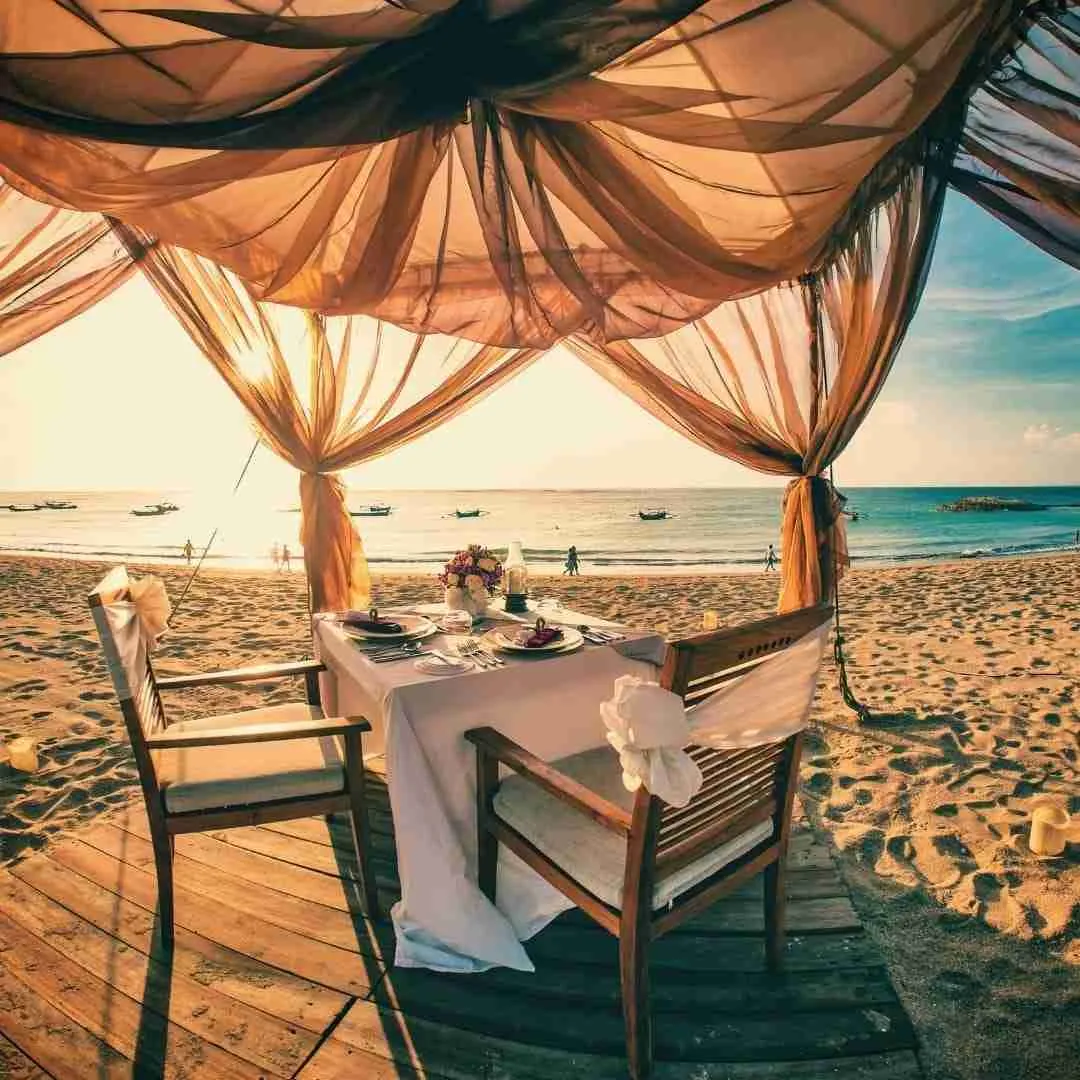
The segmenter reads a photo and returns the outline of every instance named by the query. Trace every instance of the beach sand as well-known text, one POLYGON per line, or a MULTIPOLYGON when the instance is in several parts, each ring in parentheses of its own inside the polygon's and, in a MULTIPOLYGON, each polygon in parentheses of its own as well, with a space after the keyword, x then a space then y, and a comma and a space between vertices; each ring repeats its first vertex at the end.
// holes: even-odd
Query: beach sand
MULTIPOLYGON (((843 621, 853 691, 872 711, 863 726, 840 699, 834 664, 827 664, 803 763, 802 798, 807 813, 830 837, 863 919, 885 952, 895 983, 919 1031, 927 1074, 935 1080, 1065 1077, 1080 1058, 1080 843, 1057 859, 1038 859, 1027 848, 1028 816, 1040 799, 1053 798, 1080 815, 1080 722, 1075 694, 1080 665, 1080 556, 1060 556, 852 571, 843 583, 843 621)), ((9 861, 137 794, 134 769, 84 598, 104 568, 77 561, 0 558, 0 739, 31 733, 42 741, 42 766, 34 775, 16 773, 0 761, 0 862, 9 861)), ((164 675, 309 656, 302 576, 204 570, 184 601, 157 663, 164 675)), ((534 580, 534 593, 560 597, 567 605, 676 635, 699 629, 702 611, 714 608, 728 624, 772 614, 778 581, 775 573, 751 575, 547 578, 534 580)), ((167 703, 175 719, 299 697, 300 687, 285 683, 184 692, 167 703)), ((376 577, 379 606, 438 599, 438 587, 428 578, 376 577)), ((157 567, 176 602, 188 571, 157 567)))

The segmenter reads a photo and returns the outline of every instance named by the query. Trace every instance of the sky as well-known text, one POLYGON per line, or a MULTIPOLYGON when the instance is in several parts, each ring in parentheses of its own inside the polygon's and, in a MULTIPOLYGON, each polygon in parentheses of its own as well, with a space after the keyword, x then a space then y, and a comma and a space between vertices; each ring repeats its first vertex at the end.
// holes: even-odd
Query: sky
MULTIPOLYGON (((887 383, 866 421, 836 464, 838 486, 1080 484, 1080 381, 1071 376, 1080 363, 1080 274, 1039 251, 957 194, 947 201, 935 259, 922 304, 887 383)), ((0 361, 0 490, 130 489, 211 491, 231 487, 255 439, 244 411, 145 283, 135 280, 85 314, 0 361)), ((352 489, 556 487, 753 486, 775 482, 697 447, 652 418, 564 351, 556 349, 469 411, 386 457, 348 471, 346 479, 352 489)), ((257 454, 244 486, 279 496, 296 489, 293 471, 264 448, 257 454)))

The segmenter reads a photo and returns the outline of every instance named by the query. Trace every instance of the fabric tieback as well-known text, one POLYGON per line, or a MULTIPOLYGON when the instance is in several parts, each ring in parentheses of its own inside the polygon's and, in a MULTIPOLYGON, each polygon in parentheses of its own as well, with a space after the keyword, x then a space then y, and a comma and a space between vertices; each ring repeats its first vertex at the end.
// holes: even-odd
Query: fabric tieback
POLYGON ((844 507, 846 500, 825 476, 804 476, 793 479, 786 488, 783 505, 782 544, 783 555, 780 612, 785 612, 831 600, 837 581, 849 564, 844 507))
POLYGON ((623 783, 628 791, 635 792, 643 785, 648 792, 674 807, 684 807, 701 788, 703 777, 698 766, 683 749, 690 740, 690 730, 682 699, 657 685, 635 676, 620 676, 614 683, 614 697, 600 705, 601 718, 608 729, 606 739, 619 754, 623 783))

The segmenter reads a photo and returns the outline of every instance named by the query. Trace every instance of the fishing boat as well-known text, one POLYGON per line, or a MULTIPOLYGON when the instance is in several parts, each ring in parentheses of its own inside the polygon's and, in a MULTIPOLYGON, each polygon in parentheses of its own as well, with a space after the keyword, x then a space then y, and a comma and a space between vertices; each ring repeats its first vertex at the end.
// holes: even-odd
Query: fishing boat
POLYGON ((36 504, 8 504, 7 508, 9 511, 18 513, 36 511, 44 508, 40 505, 36 504))
POLYGON ((67 510, 78 509, 77 504, 69 501, 61 500, 46 500, 42 507, 51 510, 67 510))
POLYGON ((669 517, 668 510, 661 508, 648 508, 650 509, 639 510, 638 515, 641 520, 646 521, 663 520, 669 517))
POLYGON ((475 518, 481 516, 481 510, 478 508, 465 510, 459 509, 454 510, 454 515, 458 518, 475 518))
POLYGON ((148 504, 142 507, 133 509, 129 512, 133 515, 142 517, 147 516, 162 516, 170 512, 163 504, 148 504))
POLYGON ((357 511, 350 511, 351 516, 362 517, 384 517, 390 515, 392 508, 386 504, 371 504, 365 508, 357 511))

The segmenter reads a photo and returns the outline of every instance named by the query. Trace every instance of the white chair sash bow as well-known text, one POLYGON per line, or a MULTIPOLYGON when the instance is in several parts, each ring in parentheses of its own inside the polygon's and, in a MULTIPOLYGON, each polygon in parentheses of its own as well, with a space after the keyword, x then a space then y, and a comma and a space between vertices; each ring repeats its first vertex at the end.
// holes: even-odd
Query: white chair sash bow
POLYGON ((103 609, 116 649, 115 658, 106 652, 107 661, 118 695, 123 698, 132 698, 145 677, 147 655, 155 652, 159 640, 166 628, 172 608, 163 581, 159 578, 151 576, 129 582, 130 601, 113 600, 105 604, 103 609))
POLYGON ((601 717, 608 730, 606 738, 619 754, 624 786, 632 793, 644 785, 647 791, 675 807, 684 807, 702 786, 701 770, 683 749, 690 740, 690 730, 682 699, 658 685, 626 674, 615 681, 613 698, 600 704, 601 717))

